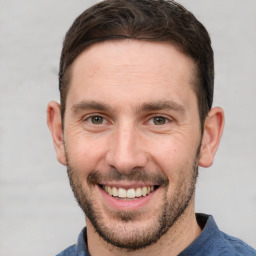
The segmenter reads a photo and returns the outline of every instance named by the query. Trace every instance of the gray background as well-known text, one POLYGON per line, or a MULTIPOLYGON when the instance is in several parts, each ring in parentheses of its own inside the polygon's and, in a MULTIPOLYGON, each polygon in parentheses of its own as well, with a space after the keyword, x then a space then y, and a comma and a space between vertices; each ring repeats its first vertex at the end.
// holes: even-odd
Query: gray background
MULTIPOLYGON (((57 78, 59 55, 64 34, 76 16, 95 1, 78 0, 72 1, 54 0, 35 1, 29 0, 0 0, 0 255, 40 256, 47 255, 54 255, 65 247, 75 242, 77 236, 84 224, 83 214, 73 199, 64 167, 57 163, 50 135, 46 125, 46 104, 53 99, 58 99, 57 78)), ((215 51, 216 77, 215 104, 224 107, 226 115, 226 126, 222 141, 213 166, 209 169, 201 169, 198 184, 196 206, 197 211, 213 214, 220 228, 228 233, 241 238, 256 248, 256 218, 256 189, 255 185, 256 173, 255 167, 256 153, 256 117, 255 112, 256 82, 256 0, 198 0, 186 1, 179 1, 189 8, 209 30, 215 51)))

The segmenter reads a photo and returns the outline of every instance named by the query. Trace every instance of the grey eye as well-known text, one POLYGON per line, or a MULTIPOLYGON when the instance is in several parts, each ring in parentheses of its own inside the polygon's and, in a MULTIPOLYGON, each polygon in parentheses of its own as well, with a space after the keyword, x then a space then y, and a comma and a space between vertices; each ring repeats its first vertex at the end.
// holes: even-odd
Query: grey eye
POLYGON ((153 119, 153 123, 156 125, 162 125, 166 124, 167 120, 166 118, 160 116, 158 117, 154 117, 153 119))
POLYGON ((93 124, 97 124, 95 125, 99 124, 103 124, 104 122, 104 118, 100 116, 92 116, 93 117, 90 117, 92 125, 93 124))

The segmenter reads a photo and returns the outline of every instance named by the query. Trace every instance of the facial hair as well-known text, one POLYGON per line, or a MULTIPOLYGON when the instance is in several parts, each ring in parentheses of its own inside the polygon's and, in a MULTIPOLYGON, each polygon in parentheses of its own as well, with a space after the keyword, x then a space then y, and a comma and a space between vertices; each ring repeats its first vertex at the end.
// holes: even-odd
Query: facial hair
POLYGON ((75 197, 79 205, 93 226, 95 230, 106 242, 119 248, 125 249, 132 251, 144 248, 158 241, 179 219, 190 204, 195 192, 195 187, 198 174, 198 163, 199 147, 195 158, 193 164, 185 169, 180 170, 181 174, 178 181, 177 188, 172 195, 168 197, 169 180, 162 170, 152 171, 136 168, 126 174, 121 173, 115 169, 108 171, 92 170, 87 177, 87 187, 85 190, 77 174, 82 172, 70 164, 67 152, 66 152, 68 172, 71 187, 75 197), (104 183, 104 181, 122 181, 120 180, 137 181, 156 184, 165 190, 164 198, 161 198, 162 204, 158 216, 153 219, 150 227, 144 228, 137 225, 132 231, 127 227, 140 218, 142 214, 134 212, 118 212, 114 214, 114 218, 118 221, 119 225, 110 227, 105 223, 101 209, 98 205, 97 199, 90 195, 94 186, 104 183))

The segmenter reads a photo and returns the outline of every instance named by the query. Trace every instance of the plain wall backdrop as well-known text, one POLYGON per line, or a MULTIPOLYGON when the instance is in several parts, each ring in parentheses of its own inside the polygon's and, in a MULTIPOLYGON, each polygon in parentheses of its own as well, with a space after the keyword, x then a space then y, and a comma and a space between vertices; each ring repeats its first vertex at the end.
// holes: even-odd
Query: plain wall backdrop
MULTIPOLYGON (((50 135, 46 123, 46 105, 52 99, 59 99, 57 78, 59 58, 64 34, 78 14, 97 1, 75 0, 76 1, 49 0, 40 1, 24 0, 0 0, 0 255, 42 256, 55 255, 64 248, 76 242, 78 234, 85 224, 84 217, 73 197, 66 174, 66 169, 57 162, 50 135)), ((255 184, 256 176, 256 81, 256 0, 250 0, 180 0, 206 27, 211 35, 215 56, 215 96, 214 105, 220 105, 225 109, 226 123, 223 138, 213 166, 208 169, 200 169, 196 198, 196 211, 209 213, 214 216, 220 229, 243 240, 256 248, 256 188, 255 184)))

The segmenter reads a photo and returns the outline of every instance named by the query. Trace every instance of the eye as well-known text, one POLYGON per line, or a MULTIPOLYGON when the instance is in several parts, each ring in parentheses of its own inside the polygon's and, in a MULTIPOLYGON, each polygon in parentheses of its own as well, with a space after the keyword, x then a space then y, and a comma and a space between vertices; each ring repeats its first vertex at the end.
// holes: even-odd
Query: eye
POLYGON ((105 118, 104 118, 101 116, 92 116, 90 117, 86 120, 89 120, 87 121, 95 125, 105 124, 104 123, 106 122, 105 118))
POLYGON ((155 116, 157 117, 153 117, 150 121, 151 124, 158 125, 163 125, 167 123, 168 121, 168 119, 164 117, 160 116, 155 116))

